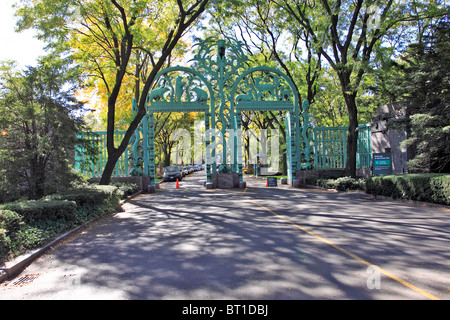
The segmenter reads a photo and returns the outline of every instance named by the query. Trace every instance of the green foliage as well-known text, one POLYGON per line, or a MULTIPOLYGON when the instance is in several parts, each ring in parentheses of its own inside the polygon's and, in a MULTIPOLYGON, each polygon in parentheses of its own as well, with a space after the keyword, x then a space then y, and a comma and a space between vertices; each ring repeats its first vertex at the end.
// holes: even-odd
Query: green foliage
POLYGON ((23 225, 22 218, 20 215, 13 211, 0 209, 0 262, 3 256, 8 256, 17 237, 23 225))
POLYGON ((119 183, 113 186, 99 186, 93 185, 71 190, 48 196, 43 199, 35 201, 21 201, 0 205, 0 260, 7 259, 24 251, 45 244, 67 230, 83 224, 117 208, 120 200, 138 191, 138 186, 134 184, 127 184, 119 183))
POLYGON ((408 174, 406 175, 391 175, 371 177, 366 183, 366 192, 370 194, 386 196, 403 199, 436 203, 439 204, 450 205, 450 175, 446 174, 408 174))
POLYGON ((86 222, 103 214, 104 212, 114 210, 119 204, 120 199, 126 198, 126 191, 129 187, 123 189, 116 186, 99 186, 93 185, 91 186, 56 194, 46 197, 52 200, 59 200, 74 201, 77 206, 76 224, 81 224, 86 222))
POLYGON ((136 184, 116 183, 112 184, 112 185, 118 188, 119 188, 119 192, 122 194, 122 198, 125 198, 130 196, 138 192, 139 190, 139 188, 137 184, 136 184))
POLYGON ((308 183, 311 183, 317 186, 329 189, 335 189, 339 191, 358 190, 364 190, 365 186, 365 179, 359 178, 361 179, 349 177, 340 177, 338 178, 322 178, 316 179, 312 181, 308 181, 308 183))
POLYGON ((26 223, 33 223, 45 221, 57 221, 61 219, 68 221, 74 220, 76 208, 76 203, 72 201, 62 200, 58 201, 38 200, 32 200, 30 201, 17 202, 4 204, 0 206, 1 209, 13 211, 20 215, 26 223))
POLYGON ((196 22, 209 0, 157 1, 144 0, 124 1, 88 0, 83 1, 65 0, 38 0, 34 1, 23 1, 16 11, 19 18, 18 29, 23 30, 31 28, 36 30, 39 38, 45 41, 60 56, 68 55, 77 63, 83 66, 88 86, 97 88, 100 93, 106 113, 107 131, 111 140, 118 126, 123 126, 127 133, 117 147, 110 139, 107 144, 108 159, 103 171, 101 183, 106 184, 110 183, 112 173, 119 158, 126 149, 130 138, 146 113, 146 99, 155 79, 156 74, 166 63, 170 63, 176 55, 175 47, 179 45, 182 35, 196 22), (130 112, 122 113, 125 104, 130 107, 130 97, 136 98, 138 102, 138 112, 134 114, 126 121, 115 121, 129 116, 130 112))
POLYGON ((357 136, 355 130, 359 123, 368 123, 379 104, 380 99, 373 94, 377 75, 383 74, 385 81, 391 73, 383 67, 387 57, 398 55, 423 27, 427 23, 436 17, 448 15, 448 8, 443 0, 405 1, 374 0, 318 1, 302 1, 280 0, 275 1, 237 0, 230 1, 216 0, 215 5, 211 7, 211 25, 221 32, 235 37, 244 42, 254 61, 275 61, 294 82, 302 96, 301 100, 307 98, 311 104, 311 111, 317 125, 350 126, 347 150, 347 169, 352 176, 356 176, 356 144, 357 136))
POLYGON ((36 246, 45 241, 46 237, 43 236, 46 232, 38 228, 30 226, 23 222, 23 217, 18 213, 8 210, 0 209, 0 262, 4 259, 11 258, 17 253, 27 248, 36 246))
POLYGON ((54 200, 67 200, 76 202, 77 205, 80 206, 86 205, 93 206, 98 202, 102 203, 110 200, 117 196, 117 187, 111 186, 92 186, 92 187, 66 191, 66 192, 56 194, 48 196, 47 199, 54 200))
MULTIPOLYGON (((402 59, 402 63, 397 65, 402 72, 399 76, 395 77, 391 94, 409 101, 408 110, 411 115, 406 124, 411 133, 408 138, 403 142, 402 147, 416 146, 416 156, 408 162, 408 169, 415 172, 450 172, 450 76, 448 70, 450 70, 450 24, 447 19, 440 22, 430 27, 429 34, 425 34, 421 42, 410 45, 402 59)), ((406 123, 398 122, 399 126, 406 123)))
POLYGON ((70 72, 67 67, 62 66, 60 61, 46 56, 40 62, 39 67, 29 67, 23 71, 17 70, 14 63, 7 62, 0 65, 0 126, 2 133, 0 137, 0 202, 6 202, 15 200, 25 194, 31 199, 38 199, 46 194, 57 191, 61 188, 68 187, 75 177, 69 166, 69 159, 72 158, 74 147, 78 142, 76 134, 84 128, 82 120, 77 116, 77 112, 82 108, 82 103, 78 102, 74 95, 75 78, 69 78, 70 72))
POLYGON ((23 224, 21 216, 15 212, 10 210, 0 209, 0 229, 4 230, 8 236, 17 232, 23 224))
POLYGON ((9 252, 10 252, 11 242, 10 238, 6 235, 7 230, 0 228, 0 262, 2 259, 2 257, 4 257, 8 256, 9 252))

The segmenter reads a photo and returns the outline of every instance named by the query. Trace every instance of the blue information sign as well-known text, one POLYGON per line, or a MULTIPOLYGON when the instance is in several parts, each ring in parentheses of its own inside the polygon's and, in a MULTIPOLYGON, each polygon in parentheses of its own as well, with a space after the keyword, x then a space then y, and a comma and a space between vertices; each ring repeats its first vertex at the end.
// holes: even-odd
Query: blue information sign
POLYGON ((275 177, 267 177, 267 186, 272 187, 276 187, 277 185, 277 178, 275 177))
POLYGON ((392 154, 390 153, 374 153, 373 156, 373 175, 379 175, 392 174, 392 154))

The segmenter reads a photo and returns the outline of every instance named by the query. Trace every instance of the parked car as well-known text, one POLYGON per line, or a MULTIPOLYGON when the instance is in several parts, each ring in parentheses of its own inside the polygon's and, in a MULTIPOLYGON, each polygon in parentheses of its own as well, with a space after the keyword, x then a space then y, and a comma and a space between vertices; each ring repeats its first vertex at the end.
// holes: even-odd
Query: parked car
POLYGON ((180 171, 178 166, 170 166, 165 168, 163 178, 164 181, 176 181, 177 178, 180 182, 182 179, 182 175, 180 171))
POLYGON ((183 172, 186 176, 187 175, 191 172, 189 172, 189 168, 186 166, 184 166, 183 168, 183 172))

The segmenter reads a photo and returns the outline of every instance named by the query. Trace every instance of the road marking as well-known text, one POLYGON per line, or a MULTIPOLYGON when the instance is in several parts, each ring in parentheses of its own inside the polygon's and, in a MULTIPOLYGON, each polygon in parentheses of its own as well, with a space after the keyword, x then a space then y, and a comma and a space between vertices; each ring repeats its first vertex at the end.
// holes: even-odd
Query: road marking
MULTIPOLYGON (((247 191, 247 187, 241 195, 241 196, 256 205, 271 213, 280 219, 296 227, 304 232, 329 245, 347 255, 368 266, 372 266, 373 264, 344 249, 328 240, 300 226, 294 223, 288 219, 278 214, 266 207, 259 204, 243 194, 247 191)), ((379 271, 386 276, 413 290, 422 295, 432 300, 441 300, 433 295, 401 279, 389 272, 379 267, 379 271)))

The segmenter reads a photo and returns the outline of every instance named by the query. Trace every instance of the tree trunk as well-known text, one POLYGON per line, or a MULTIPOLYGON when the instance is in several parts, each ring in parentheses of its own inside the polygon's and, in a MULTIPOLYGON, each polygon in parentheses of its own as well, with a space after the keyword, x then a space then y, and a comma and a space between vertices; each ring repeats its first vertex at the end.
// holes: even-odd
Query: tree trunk
POLYGON ((42 165, 39 160, 40 160, 38 156, 36 156, 31 160, 30 167, 30 177, 29 182, 30 180, 29 191, 29 198, 35 200, 39 199, 45 196, 45 182, 46 178, 45 173, 45 166, 42 165))
POLYGON ((170 166, 170 150, 166 150, 168 149, 164 150, 164 167, 170 166))
POLYGON ((288 170, 287 163, 287 153, 286 148, 283 148, 282 151, 282 175, 287 175, 288 171, 287 168, 288 170))
MULTIPOLYGON (((131 131, 137 128, 136 122, 139 123, 143 116, 143 112, 138 112, 135 118, 130 125, 125 135, 119 148, 115 148, 114 142, 115 130, 115 104, 120 90, 121 84, 121 79, 120 82, 116 82, 114 89, 108 100, 107 137, 106 146, 107 144, 107 153, 108 159, 102 174, 100 185, 106 185, 110 184, 112 174, 114 170, 116 164, 122 154, 125 150, 131 137, 131 131)), ((123 77, 122 75, 117 75, 118 78, 123 77)))
POLYGON ((110 153, 108 151, 108 159, 106 164, 102 173, 102 176, 99 184, 102 185, 109 185, 111 181, 111 177, 116 165, 116 164, 120 157, 123 152, 119 152, 117 148, 114 152, 110 153))
POLYGON ((346 103, 349 117, 349 125, 347 141, 347 161, 346 170, 348 175, 354 178, 356 177, 356 164, 357 148, 358 130, 357 132, 358 124, 357 112, 356 101, 356 94, 344 94, 346 103))
MULTIPOLYGON (((133 36, 128 28, 125 31, 125 37, 122 41, 120 51, 118 45, 116 48, 122 57, 117 56, 116 63, 117 71, 115 85, 108 100, 107 142, 107 148, 108 160, 101 177, 100 184, 109 184, 114 168, 122 153, 125 151, 129 141, 138 125, 146 114, 146 98, 149 92, 157 74, 161 69, 174 48, 184 33, 197 19, 201 13, 205 10, 208 0, 203 0, 197 2, 187 10, 184 10, 181 0, 177 2, 180 10, 180 14, 176 24, 175 28, 171 30, 162 49, 162 54, 157 63, 153 65, 153 68, 146 80, 139 99, 138 94, 134 94, 138 102, 138 113, 131 123, 119 147, 115 149, 114 140, 115 104, 124 78, 133 47, 133 36)), ((117 3, 113 3, 118 7, 122 14, 122 18, 126 17, 123 9, 117 3)), ((136 17, 132 16, 132 23, 127 24, 130 28, 136 21, 136 17)), ((123 19, 126 26, 126 19, 123 19)))

